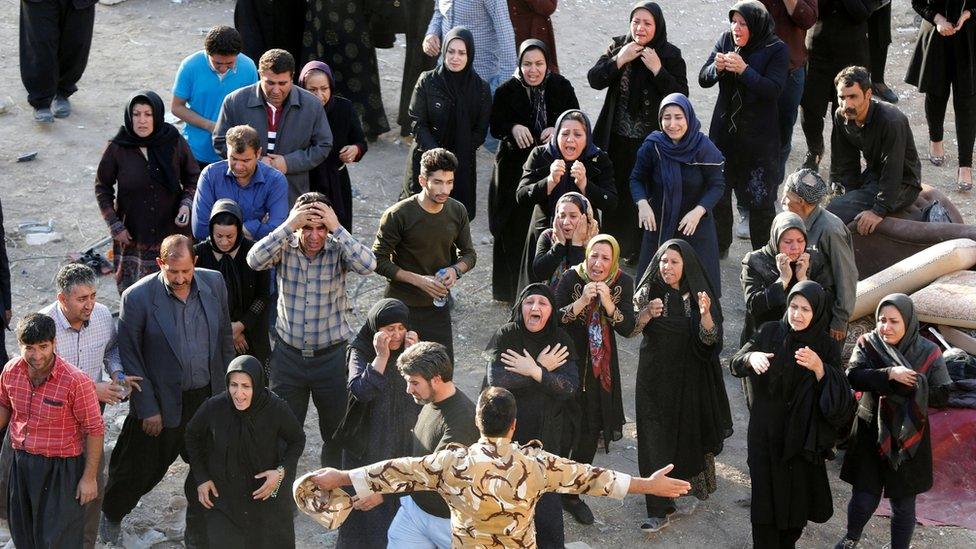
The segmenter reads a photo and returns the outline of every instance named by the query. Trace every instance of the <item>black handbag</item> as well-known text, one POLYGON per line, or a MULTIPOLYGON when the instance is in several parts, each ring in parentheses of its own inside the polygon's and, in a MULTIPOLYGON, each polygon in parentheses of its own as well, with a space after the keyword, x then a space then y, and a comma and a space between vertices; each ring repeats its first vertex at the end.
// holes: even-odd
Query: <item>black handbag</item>
POLYGON ((339 444, 355 458, 360 459, 364 456, 368 445, 367 435, 368 419, 370 415, 370 408, 369 404, 361 401, 351 394, 348 394, 346 411, 342 421, 333 435, 333 442, 339 444))

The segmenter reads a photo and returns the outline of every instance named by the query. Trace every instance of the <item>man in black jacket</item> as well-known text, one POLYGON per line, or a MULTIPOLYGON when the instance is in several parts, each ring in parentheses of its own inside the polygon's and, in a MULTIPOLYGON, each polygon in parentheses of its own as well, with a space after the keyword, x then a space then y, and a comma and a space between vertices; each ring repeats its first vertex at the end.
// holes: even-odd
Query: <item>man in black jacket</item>
POLYGON ((872 85, 870 73, 864 67, 852 66, 841 71, 834 80, 839 106, 834 116, 834 129, 831 140, 831 159, 830 180, 835 185, 843 188, 844 194, 833 199, 826 208, 846 223, 856 221, 858 234, 871 234, 884 218, 913 204, 921 189, 920 179, 921 167, 909 121, 903 113, 891 105, 872 100, 872 85), (861 158, 862 152, 867 165, 865 171, 861 172, 861 158))

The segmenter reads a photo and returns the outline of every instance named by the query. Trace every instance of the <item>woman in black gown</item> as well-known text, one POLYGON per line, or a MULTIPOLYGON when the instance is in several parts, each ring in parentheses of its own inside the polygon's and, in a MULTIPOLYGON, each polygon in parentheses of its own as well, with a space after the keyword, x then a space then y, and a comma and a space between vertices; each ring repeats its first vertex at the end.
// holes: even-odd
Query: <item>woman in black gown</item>
POLYGON ((246 256, 255 243, 244 236, 241 208, 229 198, 216 201, 211 211, 209 226, 209 237, 194 247, 197 258, 197 267, 215 270, 221 273, 228 291, 228 305, 234 337, 235 350, 239 356, 246 354, 256 357, 265 368, 265 374, 269 374, 271 350, 268 329, 267 313, 270 307, 270 271, 256 271, 247 264, 246 256))
MULTIPOLYGON (((558 452, 562 444, 565 401, 572 397, 579 384, 573 341, 559 325, 553 292, 546 284, 537 283, 528 286, 522 291, 512 310, 509 322, 498 329, 487 346, 489 357, 487 380, 489 385, 506 388, 514 394, 517 404, 517 422, 513 440, 523 444, 538 439, 549 452, 558 452)), ((543 495, 536 507, 535 521, 537 541, 539 548, 561 549, 564 545, 563 522, 558 493, 548 493, 543 495)))
POLYGON ((530 222, 531 209, 516 203, 516 192, 525 162, 534 146, 547 144, 552 139, 556 118, 566 110, 579 108, 579 104, 571 83, 564 77, 549 70, 549 54, 544 43, 532 38, 520 44, 517 73, 497 89, 494 96, 490 122, 490 133, 500 141, 489 191, 488 205, 489 229, 494 237, 492 281, 492 295, 495 300, 510 302, 516 295, 526 230, 530 222))
MULTIPOLYGON (((639 313, 635 330, 643 333, 635 389, 639 471, 644 476, 669 463, 676 465, 671 474, 692 484, 690 504, 680 510, 688 515, 716 489, 714 458, 722 451, 724 439, 732 434, 731 414, 718 357, 722 346, 722 311, 711 283, 691 245, 682 240, 674 239, 664 243, 655 255, 635 291, 634 303, 639 313)), ((644 531, 655 532, 669 525, 668 515, 677 510, 673 499, 646 496, 647 518, 641 526, 644 531)))
POLYGON ((749 377, 754 391, 748 430, 748 461, 752 488, 751 511, 753 547, 760 548, 794 547, 808 521, 824 523, 833 515, 833 504, 824 460, 833 458, 832 448, 837 440, 848 434, 856 405, 841 364, 840 349, 828 332, 832 300, 818 283, 808 280, 795 285, 789 293, 787 310, 782 319, 763 323, 731 360, 731 372, 737 377, 749 377))

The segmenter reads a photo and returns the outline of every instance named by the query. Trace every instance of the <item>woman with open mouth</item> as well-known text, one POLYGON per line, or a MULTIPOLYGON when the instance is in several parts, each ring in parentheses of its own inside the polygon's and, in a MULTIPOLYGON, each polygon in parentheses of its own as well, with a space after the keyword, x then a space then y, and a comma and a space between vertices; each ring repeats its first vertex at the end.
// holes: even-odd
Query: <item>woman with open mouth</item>
POLYGON ((519 287, 523 288, 536 278, 530 270, 536 253, 539 236, 553 225, 556 203, 567 192, 576 192, 587 198, 592 206, 604 214, 613 214, 617 205, 617 196, 613 181, 613 168, 608 155, 593 143, 590 120, 581 110, 568 110, 560 115, 554 126, 554 135, 548 144, 535 147, 526 162, 516 195, 518 205, 533 205, 534 209, 525 239, 519 287))
MULTIPOLYGON (((495 332, 486 349, 489 359, 487 378, 488 385, 506 388, 515 396, 517 405, 516 428, 512 441, 524 444, 537 440, 549 452, 558 453, 563 443, 566 400, 572 397, 578 386, 576 356, 572 339, 560 326, 554 311, 556 302, 552 291, 546 284, 536 283, 525 287, 512 308, 510 320, 495 332)), ((561 549, 565 544, 562 513, 557 493, 545 493, 536 506, 535 524, 538 547, 548 549, 561 549)))
MULTIPOLYGON (((629 337, 634 327, 635 319, 632 304, 634 279, 620 270, 620 248, 613 236, 601 234, 589 239, 583 261, 563 273, 556 291, 559 319, 572 338, 580 357, 578 362, 580 389, 568 404, 573 436, 564 440, 562 455, 581 463, 592 463, 601 439, 605 451, 609 453, 609 443, 621 439, 624 417, 616 336, 629 337)), ((563 495, 563 506, 580 524, 592 524, 594 520, 591 510, 577 495, 563 495)))
POLYGON ((639 469, 642 475, 660 464, 676 464, 672 474, 691 483, 691 491, 680 507, 674 499, 646 496, 647 517, 640 526, 645 532, 656 532, 669 525, 669 514, 689 514, 716 489, 715 458, 723 449, 724 439, 732 435, 732 421, 719 358, 722 346, 722 310, 712 285, 695 251, 686 241, 675 239, 666 242, 659 248, 637 287, 634 300, 638 315, 635 331, 642 334, 635 390, 639 469))
POLYGON ((595 219, 592 207, 584 196, 575 192, 570 192, 563 195, 557 202, 552 226, 544 231, 539 238, 531 266, 526 266, 530 273, 530 281, 535 282, 545 282, 555 291, 561 277, 567 270, 584 261, 586 244, 599 232, 599 225, 595 219))

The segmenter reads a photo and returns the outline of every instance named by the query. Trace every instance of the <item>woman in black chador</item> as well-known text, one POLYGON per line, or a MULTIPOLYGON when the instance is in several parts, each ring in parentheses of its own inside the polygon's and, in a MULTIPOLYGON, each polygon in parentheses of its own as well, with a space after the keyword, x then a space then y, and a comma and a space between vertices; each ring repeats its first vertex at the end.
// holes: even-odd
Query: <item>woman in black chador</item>
POLYGON ((928 421, 928 407, 943 407, 947 403, 952 382, 938 346, 919 335, 919 321, 910 298, 903 294, 891 294, 880 302, 876 311, 876 328, 859 339, 850 359, 847 376, 853 390, 862 392, 857 413, 856 435, 845 456, 840 478, 852 486, 852 496, 848 506, 846 535, 837 546, 843 549, 855 547, 867 523, 879 504, 882 494, 890 500, 892 515, 890 526, 892 549, 909 549, 916 520, 915 509, 916 496, 929 490, 933 482, 931 437, 928 421))
MULTIPOLYGON (((642 477, 667 464, 675 464, 672 475, 692 483, 688 504, 680 509, 683 514, 689 514, 716 489, 714 458, 722 451, 724 439, 732 434, 731 414, 718 357, 722 346, 722 315, 720 303, 694 249, 685 240, 673 239, 664 243, 655 255, 635 291, 634 303, 638 311, 636 330, 643 333, 635 388, 639 470, 642 477)), ((668 515, 678 510, 673 499, 646 495, 647 518, 640 528, 655 533, 669 524, 668 515)))
POLYGON ((547 47, 539 40, 531 39, 522 43, 519 52, 517 73, 496 90, 491 110, 490 129, 492 135, 500 141, 489 191, 488 205, 489 229, 494 237, 492 281, 492 295, 495 300, 510 302, 516 295, 526 231, 530 221, 531 209, 516 203, 516 192, 526 159, 535 146, 547 144, 553 138, 556 117, 567 110, 580 108, 571 83, 561 75, 551 72, 547 47))
POLYGON ((782 319, 764 323, 731 360, 731 374, 752 380, 753 400, 748 429, 748 462, 752 487, 751 512, 753 544, 754 548, 771 548, 794 547, 808 521, 824 523, 833 515, 833 504, 824 460, 834 457, 832 449, 837 440, 848 434, 856 405, 841 364, 840 349, 828 332, 832 300, 818 283, 808 280, 797 283, 789 293, 787 310, 782 319))
MULTIPOLYGON (((564 403, 572 397, 578 386, 576 359, 573 343, 568 334, 559 325, 553 292, 547 284, 535 283, 525 288, 512 308, 510 320, 496 331, 487 347, 489 361, 487 379, 489 385, 508 389, 515 397, 517 404, 517 422, 513 440, 524 445, 535 439, 541 442, 546 450, 555 454, 559 451, 564 433, 564 403)), ((561 549, 565 543, 562 512, 557 493, 547 493, 542 496, 536 508, 535 524, 538 547, 545 549, 561 549)))
POLYGON ((587 76, 590 86, 597 90, 607 89, 605 100, 594 130, 594 143, 609 154, 614 168, 613 176, 620 207, 605 220, 604 231, 612 235, 620 242, 623 259, 636 264, 641 245, 642 233, 638 223, 637 209, 630 192, 630 179, 637 152, 646 137, 653 131, 659 129, 658 110, 662 99, 673 92, 688 95, 686 68, 680 49, 668 42, 666 24, 661 8, 656 2, 644 2, 636 3, 630 13, 628 34, 612 38, 608 49, 588 72, 587 76))
POLYGON ((465 27, 455 27, 442 40, 441 64, 435 69, 423 73, 418 80, 410 103, 410 116, 413 121, 412 132, 415 138, 408 154, 401 199, 419 192, 420 157, 425 151, 439 147, 449 150, 457 157, 458 167, 454 174, 454 186, 450 196, 464 204, 470 221, 476 217, 476 188, 477 180, 476 151, 484 142, 491 112, 491 95, 489 85, 472 69, 475 53, 473 35, 465 27))
POLYGON ((287 403, 268 389, 260 362, 254 356, 242 355, 231 361, 226 374, 227 390, 211 398, 201 405, 187 425, 185 435, 187 458, 197 487, 197 496, 204 508, 210 547, 292 548, 296 545, 292 510, 291 485, 305 442, 304 432, 287 403))

